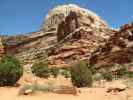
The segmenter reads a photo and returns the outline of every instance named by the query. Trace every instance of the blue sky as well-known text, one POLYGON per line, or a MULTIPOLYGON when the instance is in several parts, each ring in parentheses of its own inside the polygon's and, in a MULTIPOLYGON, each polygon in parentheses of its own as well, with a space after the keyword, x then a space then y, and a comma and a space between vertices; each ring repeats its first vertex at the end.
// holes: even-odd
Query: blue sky
POLYGON ((133 0, 0 0, 0 34, 5 34, 9 35, 20 34, 31 32, 39 30, 46 15, 50 9, 58 5, 66 4, 71 3, 76 4, 82 7, 89 9, 93 11, 103 18, 110 26, 114 28, 118 28, 120 25, 133 21, 133 0))

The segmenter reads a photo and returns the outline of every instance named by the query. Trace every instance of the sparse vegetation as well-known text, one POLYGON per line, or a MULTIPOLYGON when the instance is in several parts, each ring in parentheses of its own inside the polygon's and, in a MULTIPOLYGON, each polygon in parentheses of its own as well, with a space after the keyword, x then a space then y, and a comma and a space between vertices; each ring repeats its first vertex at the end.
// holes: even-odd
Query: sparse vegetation
POLYGON ((32 68, 31 66, 32 73, 39 77, 44 78, 48 78, 50 75, 50 69, 48 68, 48 64, 46 63, 36 63, 34 64, 33 64, 32 68))
POLYGON ((51 76, 52 74, 55 79, 57 77, 59 73, 59 69, 55 67, 54 67, 50 68, 50 70, 51 76))
POLYGON ((108 81, 112 81, 113 80, 113 76, 111 72, 107 71, 107 72, 102 73, 103 79, 107 80, 108 81))
POLYGON ((112 64, 107 64, 101 65, 99 70, 98 71, 99 75, 100 73, 100 79, 99 80, 113 81, 111 80, 118 78, 118 74, 117 69, 121 69, 120 68, 119 64, 114 64, 110 63, 112 64), (115 72, 115 70, 116 70, 116 71, 115 72))
POLYGON ((11 55, 8 54, 3 57, 2 58, 0 64, 0 86, 11 86, 15 84, 19 79, 22 75, 23 73, 23 69, 20 64, 18 60, 14 57, 11 55))
POLYGON ((132 64, 128 64, 126 65, 125 65, 122 67, 121 68, 119 71, 120 76, 122 77, 126 77, 131 78, 133 77, 133 71, 130 71, 132 66, 133 66, 132 64))
POLYGON ((36 91, 47 92, 53 92, 54 89, 58 87, 56 87, 52 84, 54 83, 48 83, 44 85, 36 84, 32 84, 28 85, 28 84, 24 86, 22 86, 24 87, 20 89, 19 94, 20 95, 26 95, 35 93, 36 91))
POLYGON ((133 76, 133 72, 131 71, 130 70, 132 66, 133 65, 129 63, 127 64, 112 64, 107 66, 103 65, 105 66, 99 66, 101 67, 98 71, 98 72, 100 75, 101 76, 98 75, 97 77, 97 73, 95 74, 94 75, 94 79, 98 80, 97 79, 99 80, 102 79, 109 81, 112 81, 113 79, 126 78, 132 78, 133 76))
POLYGON ((78 61, 73 67, 72 65, 71 74, 71 79, 74 86, 81 87, 91 87, 93 82, 92 77, 92 73, 90 69, 88 68, 88 64, 84 61, 78 61))
POLYGON ((62 69, 61 74, 63 76, 66 78, 70 78, 71 77, 71 73, 70 70, 66 69, 62 69))

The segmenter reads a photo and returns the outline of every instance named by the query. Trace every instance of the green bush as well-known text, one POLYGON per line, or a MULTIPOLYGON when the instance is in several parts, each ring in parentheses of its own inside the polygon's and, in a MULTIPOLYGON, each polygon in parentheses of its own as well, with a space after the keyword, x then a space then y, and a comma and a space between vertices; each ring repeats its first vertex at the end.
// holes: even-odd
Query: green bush
POLYGON ((22 75, 23 73, 23 69, 20 64, 18 60, 14 57, 10 55, 4 55, 6 56, 2 57, 0 64, 0 86, 11 86, 15 84, 19 79, 22 75))
POLYGON ((112 73, 107 71, 108 72, 102 73, 103 79, 105 79, 107 81, 112 81, 113 80, 113 76, 112 73))
POLYGON ((48 78, 50 74, 50 68, 49 70, 48 65, 49 64, 45 63, 40 62, 42 63, 37 63, 33 64, 33 66, 31 68, 32 73, 39 77, 44 78, 48 78))
POLYGON ((70 78, 71 77, 71 73, 70 70, 66 69, 62 69, 61 74, 63 76, 66 78, 70 78))
POLYGON ((128 67, 129 68, 131 67, 123 66, 124 67, 120 69, 119 72, 119 78, 120 76, 123 77, 133 78, 133 72, 128 71, 128 67))
POLYGON ((53 77, 56 78, 57 77, 59 73, 59 69, 55 67, 52 67, 50 70, 51 75, 55 76, 53 77))
POLYGON ((89 70, 88 64, 84 61, 78 61, 78 63, 76 63, 73 67, 72 65, 71 72, 71 79, 74 86, 81 87, 91 87, 93 82, 92 77, 92 73, 90 68, 89 70))

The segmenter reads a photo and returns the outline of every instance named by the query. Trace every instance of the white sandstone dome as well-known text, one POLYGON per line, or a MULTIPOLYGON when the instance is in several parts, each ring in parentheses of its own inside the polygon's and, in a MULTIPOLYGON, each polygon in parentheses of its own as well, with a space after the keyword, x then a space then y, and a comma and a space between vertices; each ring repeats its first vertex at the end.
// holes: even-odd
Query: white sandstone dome
POLYGON ((98 15, 91 11, 80 7, 76 5, 72 4, 67 4, 69 5, 64 5, 58 6, 54 8, 51 10, 50 11, 46 17, 43 24, 42 29, 45 31, 52 30, 56 30, 58 25, 61 21, 65 19, 65 17, 70 13, 68 12, 72 11, 76 12, 78 19, 79 23, 82 27, 82 25, 89 27, 90 26, 94 28, 94 27, 97 28, 108 27, 105 21, 102 20, 98 15))

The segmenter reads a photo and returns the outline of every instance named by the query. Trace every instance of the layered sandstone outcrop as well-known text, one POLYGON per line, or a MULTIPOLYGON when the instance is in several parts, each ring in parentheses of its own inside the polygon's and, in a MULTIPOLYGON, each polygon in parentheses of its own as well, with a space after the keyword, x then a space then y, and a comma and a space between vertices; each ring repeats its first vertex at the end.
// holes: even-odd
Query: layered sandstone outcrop
POLYGON ((5 47, 4 47, 6 51, 10 51, 12 53, 24 64, 31 64, 48 60, 49 65, 58 67, 71 66, 71 64, 81 59, 87 60, 90 64, 94 65, 96 64, 113 63, 124 63, 132 61, 132 57, 133 53, 133 26, 132 24, 128 24, 123 26, 119 30, 115 30, 109 27, 104 20, 101 19, 98 15, 91 11, 72 4, 68 4, 70 5, 64 5, 58 6, 54 8, 49 12, 44 21, 43 25, 39 31, 37 32, 32 32, 32 33, 19 36, 15 36, 9 37, 5 39, 5 47))
MULTIPOLYGON (((49 52, 48 57, 49 64, 55 66, 69 66, 74 62, 80 59, 89 59, 90 56, 93 51, 101 44, 105 43, 106 38, 107 39, 116 32, 116 31, 108 27, 108 25, 97 15, 90 11, 79 7, 74 5, 64 5, 66 6, 61 6, 56 8, 52 10, 47 18, 48 19, 52 18, 52 17, 57 11, 59 14, 64 14, 65 17, 63 19, 58 25, 54 25, 57 26, 57 38, 59 42, 63 40, 63 39, 67 39, 62 43, 60 44, 56 47, 52 49, 51 48, 51 52, 49 52), (67 13, 67 14, 63 12, 63 9, 65 9, 67 13), (68 38, 68 39, 65 38, 69 37, 68 38)), ((45 30, 45 27, 44 28, 45 30)))
POLYGON ((69 24, 69 20, 71 20, 71 18, 66 18, 70 13, 71 12, 75 12, 77 17, 78 23, 79 21, 79 26, 98 27, 96 28, 106 27, 107 27, 107 26, 106 22, 101 19, 98 15, 91 11, 87 9, 85 9, 73 4, 67 4, 69 5, 64 5, 58 6, 49 11, 49 12, 44 21, 44 23, 42 27, 42 30, 46 32, 47 31, 53 30, 57 30, 58 26, 61 22, 66 20, 69 24))
MULTIPOLYGON (((59 61, 57 60, 52 56, 55 56, 54 52, 60 51, 56 54, 58 55, 58 53, 62 54, 65 52, 63 51, 57 50, 63 47, 67 44, 71 44, 69 46, 70 48, 74 46, 79 49, 80 49, 81 46, 81 50, 78 50, 78 56, 83 54, 79 54, 82 52, 88 53, 100 43, 99 41, 104 41, 104 39, 109 38, 113 30, 109 28, 105 21, 104 21, 97 15, 91 11, 88 10, 72 4, 68 4, 70 5, 64 5, 58 6, 52 9, 48 14, 45 19, 43 26, 40 31, 36 32, 31 32, 33 33, 17 36, 13 36, 6 39, 6 47, 5 45, 6 51, 10 51, 10 52, 15 54, 20 60, 20 61, 25 63, 25 64, 37 62, 38 58, 42 59, 39 61, 43 61, 45 58, 46 53, 48 50, 48 59, 50 63, 50 64, 54 65, 56 63, 52 63, 55 61, 55 62, 59 61), (79 30, 66 41, 63 42, 58 44, 57 40, 61 40, 72 33, 79 28, 79 30), (51 53, 53 50, 53 54, 51 53), (86 42, 85 43, 85 44, 82 43, 86 42)), ((68 52, 66 55, 66 57, 69 53, 69 51, 74 52, 72 51, 74 50, 68 50, 68 52)), ((75 51, 74 57, 76 53, 77 55, 77 51, 75 51)), ((67 63, 65 59, 63 62, 67 63)), ((60 61, 59 64, 61 63, 60 61)))
POLYGON ((119 31, 115 33, 108 39, 106 41, 104 45, 97 47, 97 49, 91 54, 90 61, 91 64, 97 64, 99 67, 103 65, 107 65, 113 63, 122 64, 129 63, 133 61, 133 23, 129 23, 131 24, 126 24, 121 27, 119 31))

